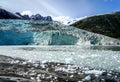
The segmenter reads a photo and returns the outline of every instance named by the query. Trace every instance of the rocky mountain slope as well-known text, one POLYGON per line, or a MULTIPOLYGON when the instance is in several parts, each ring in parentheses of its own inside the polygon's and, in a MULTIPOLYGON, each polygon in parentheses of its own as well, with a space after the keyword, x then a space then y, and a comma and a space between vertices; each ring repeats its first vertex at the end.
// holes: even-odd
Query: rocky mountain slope
POLYGON ((6 10, 0 8, 0 19, 20 19, 22 18, 6 10))
POLYGON ((78 21, 75 23, 70 26, 74 26, 78 28, 86 30, 92 32, 96 33, 101 34, 115 38, 120 38, 120 12, 114 12, 116 13, 111 13, 107 14, 99 15, 88 17, 82 20, 78 21))
POLYGON ((52 17, 50 16, 44 17, 39 14, 33 15, 32 16, 26 15, 21 15, 19 12, 15 13, 23 19, 26 20, 39 20, 48 21, 52 21, 52 17))
POLYGON ((52 17, 50 16, 44 17, 39 14, 33 15, 32 16, 26 15, 22 15, 18 12, 14 13, 12 13, 4 9, 1 9, 0 7, 0 19, 16 19, 29 20, 39 20, 48 21, 52 21, 52 17))
POLYGON ((93 33, 83 30, 70 26, 66 26, 62 24, 57 22, 43 21, 38 21, 20 20, 0 20, 0 37, 0 45, 119 45, 120 43, 120 41, 116 39, 111 38, 103 35, 93 33))

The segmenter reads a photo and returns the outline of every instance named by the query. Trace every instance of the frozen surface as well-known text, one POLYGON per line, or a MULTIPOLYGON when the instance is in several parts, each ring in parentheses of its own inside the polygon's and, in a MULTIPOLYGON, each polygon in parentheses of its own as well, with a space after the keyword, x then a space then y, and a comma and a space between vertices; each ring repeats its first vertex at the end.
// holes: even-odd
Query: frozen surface
POLYGON ((54 21, 57 21, 65 25, 72 25, 72 24, 85 18, 87 18, 87 16, 82 17, 78 18, 72 18, 64 16, 61 16, 55 17, 54 16, 52 17, 54 21))
MULTIPOLYGON (((119 71, 120 73, 120 50, 117 51, 107 50, 92 49, 89 47, 70 46, 39 46, 35 47, 31 46, 26 47, 24 46, 19 47, 13 46, 15 47, 9 46, 5 47, 5 46, 1 47, 0 48, 0 54, 3 55, 14 57, 20 57, 18 58, 28 59, 29 61, 33 61, 33 62, 38 60, 39 61, 48 62, 46 61, 55 62, 69 63, 81 66, 83 66, 99 68, 110 70, 119 71)), ((94 72, 98 74, 100 74, 100 72, 95 70, 93 71, 86 71, 86 73, 90 73, 94 72)), ((119 45, 117 48, 120 49, 119 45)))
POLYGON ((57 22, 38 21, 33 21, 21 20, 0 20, 0 45, 119 45, 120 43, 120 41, 116 39, 115 39, 105 36, 93 33, 70 26, 66 26, 57 22))

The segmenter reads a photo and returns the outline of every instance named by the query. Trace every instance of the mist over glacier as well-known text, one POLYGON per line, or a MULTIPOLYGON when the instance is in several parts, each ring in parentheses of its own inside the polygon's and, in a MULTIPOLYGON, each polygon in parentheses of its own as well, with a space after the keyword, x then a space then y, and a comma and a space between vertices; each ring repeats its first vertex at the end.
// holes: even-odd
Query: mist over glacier
POLYGON ((120 41, 116 39, 111 38, 103 35, 93 33, 70 26, 66 26, 60 23, 56 22, 41 21, 37 21, 19 20, 6 20, 2 19, 4 20, 0 20, 0 45, 116 45, 120 44, 120 41))

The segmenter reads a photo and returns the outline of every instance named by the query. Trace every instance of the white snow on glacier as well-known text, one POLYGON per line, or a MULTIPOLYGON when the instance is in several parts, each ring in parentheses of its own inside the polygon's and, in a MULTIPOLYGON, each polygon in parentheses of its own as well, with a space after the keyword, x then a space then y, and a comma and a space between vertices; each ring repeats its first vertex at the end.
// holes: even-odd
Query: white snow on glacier
POLYGON ((105 36, 98 34, 93 33, 70 26, 66 26, 57 22, 38 21, 34 21, 20 20, 0 20, 0 45, 116 45, 120 44, 120 41, 116 39, 115 39, 105 36))
POLYGON ((52 16, 53 20, 56 21, 57 21, 65 25, 70 25, 74 23, 83 19, 87 18, 87 16, 82 17, 78 18, 71 18, 68 16, 56 16, 58 17, 52 16))

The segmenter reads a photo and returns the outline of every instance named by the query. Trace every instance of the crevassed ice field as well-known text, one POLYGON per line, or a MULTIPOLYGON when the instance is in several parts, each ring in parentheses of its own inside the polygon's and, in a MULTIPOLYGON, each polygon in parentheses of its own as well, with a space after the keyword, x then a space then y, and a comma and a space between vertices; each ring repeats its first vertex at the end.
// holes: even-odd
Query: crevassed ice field
POLYGON ((33 62, 36 61, 43 61, 58 62, 74 64, 80 66, 88 66, 103 69, 118 71, 120 72, 120 45, 119 47, 120 41, 116 39, 115 39, 105 36, 89 32, 70 26, 65 26, 56 22, 47 22, 43 21, 39 22, 28 21, 20 20, 0 20, 0 37, 1 37, 0 41, 0 45, 5 45, 0 47, 0 54, 3 55, 14 57, 23 58, 21 59, 26 59, 33 62), (22 45, 20 46, 4 46, 6 45, 22 45), (33 46, 36 45, 38 46, 33 46))

